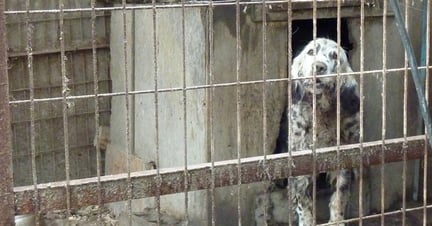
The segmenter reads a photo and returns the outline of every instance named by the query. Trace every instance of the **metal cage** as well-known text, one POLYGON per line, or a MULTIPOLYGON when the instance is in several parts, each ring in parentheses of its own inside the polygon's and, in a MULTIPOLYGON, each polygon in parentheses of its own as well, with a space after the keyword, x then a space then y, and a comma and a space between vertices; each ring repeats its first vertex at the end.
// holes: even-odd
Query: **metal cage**
MULTIPOLYGON (((18 225, 24 216, 32 220, 27 225, 44 225, 49 217, 69 222, 87 222, 82 210, 92 216, 93 221, 105 225, 254 225, 255 198, 259 194, 273 192, 267 189, 276 179, 312 174, 314 225, 334 225, 323 220, 326 216, 328 188, 320 189, 320 173, 349 168, 370 172, 368 178, 360 177, 353 186, 356 191, 350 199, 350 208, 357 209, 357 214, 339 223, 366 225, 430 225, 429 214, 431 205, 428 108, 429 88, 430 0, 343 0, 175 1, 17 0, 0 0, 0 107, 0 165, 4 168, 0 172, 0 225, 18 225), (338 145, 284 153, 274 153, 279 134, 281 117, 293 102, 291 96, 293 79, 290 74, 292 60, 307 42, 318 37, 326 37, 334 40, 346 50, 360 88, 360 116, 359 143, 340 145, 340 133, 334 135, 338 145), (404 10, 400 17, 391 4, 401 5, 404 10), (416 53, 419 60, 418 66, 412 63, 416 53), (407 43, 412 45, 414 52, 410 52, 407 43), (407 30, 408 37, 399 34, 407 30)), ((332 76, 339 78, 347 75, 338 73, 332 76)))

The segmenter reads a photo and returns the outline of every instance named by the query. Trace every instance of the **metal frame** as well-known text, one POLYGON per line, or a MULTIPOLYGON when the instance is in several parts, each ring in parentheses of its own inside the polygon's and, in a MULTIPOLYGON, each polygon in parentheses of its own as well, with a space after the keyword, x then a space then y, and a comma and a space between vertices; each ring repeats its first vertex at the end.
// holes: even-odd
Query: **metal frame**
MULTIPOLYGON (((245 158, 240 159, 240 168, 238 172, 238 160, 217 161, 198 165, 188 165, 187 174, 184 168, 160 169, 159 173, 154 170, 125 174, 100 177, 100 189, 97 189, 98 183, 98 177, 69 181, 70 197, 71 201, 70 208, 78 208, 98 204, 98 192, 102 192, 101 196, 105 203, 128 200, 130 195, 134 199, 191 191, 227 186, 236 185, 238 179, 244 184, 257 182, 268 179, 278 179, 286 177, 289 169, 292 176, 303 175, 313 173, 310 167, 313 163, 311 150, 298 152, 270 155, 266 155, 265 168, 263 164, 264 156, 245 158), (132 194, 128 194, 129 180, 133 188, 132 194), (298 167, 292 167, 285 163, 289 162, 298 167), (212 185, 212 173, 214 177, 214 184, 212 185), (241 178, 237 177, 241 171, 241 178), (188 186, 184 186, 186 181, 188 186)), ((361 153, 358 144, 339 146, 341 165, 346 168, 377 165, 381 164, 381 155, 382 145, 381 141, 363 143, 363 149, 361 153)), ((406 144, 402 138, 386 140, 384 159, 386 163, 395 162, 405 160, 403 155, 405 151, 407 160, 421 158, 429 148, 425 147, 425 135, 408 137, 406 144)), ((66 209, 66 182, 55 182, 46 184, 38 184, 37 188, 40 196, 40 211, 46 211, 60 209, 66 209)), ((32 199, 34 192, 34 186, 14 187, 16 211, 20 214, 32 213, 35 211, 32 199)), ((317 171, 322 172, 336 169, 338 164, 336 159, 337 147, 316 149, 317 171)))

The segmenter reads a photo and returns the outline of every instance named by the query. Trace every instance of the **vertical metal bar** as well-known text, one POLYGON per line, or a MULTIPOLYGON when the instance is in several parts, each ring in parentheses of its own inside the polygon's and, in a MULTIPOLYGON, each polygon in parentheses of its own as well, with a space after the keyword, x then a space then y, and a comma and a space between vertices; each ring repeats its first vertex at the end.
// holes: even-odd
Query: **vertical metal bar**
MULTIPOLYGON (((429 101, 430 85, 430 72, 429 68, 430 60, 430 50, 429 52, 430 44, 430 19, 431 1, 427 1, 426 17, 426 40, 424 44, 427 52, 426 55, 425 64, 427 67, 425 70, 426 74, 425 79, 425 87, 424 85, 425 92, 424 96, 426 104, 430 105, 429 101)), ((424 169, 423 176, 423 225, 425 226, 427 225, 428 217, 427 201, 428 197, 428 185, 429 153, 427 147, 427 139, 425 139, 425 148, 423 162, 424 162, 423 171, 424 169)), ((429 120, 425 120, 425 110, 422 111, 426 128, 425 129, 426 138, 429 138, 429 144, 431 144, 431 126, 429 120)), ((430 111, 429 114, 430 116, 430 111)))
MULTIPOLYGON (((403 100, 403 133, 404 143, 403 148, 404 146, 403 153, 403 160, 402 187, 402 226, 406 225, 406 188, 407 166, 407 152, 406 154, 407 148, 406 150, 407 144, 407 112, 408 90, 408 60, 406 52, 405 51, 404 58, 404 80, 403 87, 404 85, 403 100)), ((408 30, 408 7, 407 7, 409 3, 408 0, 405 0, 405 26, 408 30)))
POLYGON ((236 88, 236 117, 237 139, 237 176, 238 174, 237 181, 237 205, 238 221, 238 225, 240 226, 242 225, 241 204, 242 197, 241 190, 241 182, 242 184, 241 177, 241 150, 242 146, 241 139, 241 99, 240 76, 241 52, 240 54, 241 46, 240 38, 241 33, 240 26, 240 0, 236 0, 236 83, 237 81, 236 88))
MULTIPOLYGON (((91 27, 92 49, 92 56, 93 78, 94 88, 93 93, 94 91, 95 122, 95 126, 96 142, 95 146, 96 152, 96 169, 97 179, 98 201, 98 206, 101 207, 103 206, 102 197, 101 180, 101 164, 100 147, 100 143, 98 138, 100 133, 99 126, 99 121, 100 117, 99 112, 99 101, 98 97, 99 91, 98 83, 99 81, 98 76, 97 63, 96 34, 96 13, 95 9, 96 5, 96 0, 91 0, 91 27)), ((101 221, 102 208, 98 208, 98 221, 101 221)))
POLYGON ((382 141, 381 158, 381 184, 380 188, 381 200, 381 225, 384 225, 385 200, 385 179, 384 181, 385 173, 385 163, 384 154, 385 148, 386 126, 386 86, 387 64, 386 58, 387 56, 387 48, 386 50, 387 39, 386 34, 387 36, 387 0, 383 0, 383 24, 382 53, 382 92, 382 130, 381 137, 382 141))
MULTIPOLYGON (((313 203, 312 207, 313 223, 312 221, 313 226, 316 225, 316 204, 317 198, 316 200, 317 186, 316 182, 317 172, 317 168, 316 164, 317 158, 316 150, 317 146, 317 121, 316 123, 317 117, 316 106, 317 104, 316 95, 312 95, 312 152, 313 161, 312 170, 313 168, 312 177, 312 203, 313 203)), ((316 62, 316 58, 317 50, 316 46, 317 30, 317 0, 313 0, 313 43, 314 49, 313 47, 314 62, 316 62)), ((313 93, 316 93, 316 70, 314 69, 312 74, 313 78, 313 93)))
MULTIPOLYGON (((420 66, 426 66, 425 62, 426 60, 426 56, 428 53, 428 49, 425 47, 429 44, 427 44, 428 34, 429 36, 428 29, 429 31, 428 22, 428 5, 429 1, 423 1, 422 8, 422 42, 421 49, 420 66)), ((416 160, 414 161, 413 184, 413 199, 414 201, 418 201, 419 194, 420 178, 420 160, 416 160)), ((425 69, 420 72, 420 76, 421 85, 422 89, 425 89, 426 71, 428 69, 425 69)))
POLYGON ((182 68, 183 90, 183 111, 184 125, 183 123, 184 131, 184 184, 185 192, 184 190, 185 200, 185 217, 186 224, 189 224, 189 216, 188 209, 189 205, 188 204, 189 200, 188 193, 189 188, 188 165, 188 141, 187 137, 188 135, 187 122, 188 118, 187 111, 187 92, 186 87, 187 89, 186 68, 186 37, 185 14, 185 0, 181 0, 182 7, 182 68))
MULTIPOLYGON (((267 28, 267 7, 266 0, 262 0, 262 6, 261 4, 262 10, 262 35, 261 39, 262 45, 262 88, 261 92, 262 98, 261 108, 262 114, 262 142, 263 160, 262 162, 263 172, 266 172, 267 172, 267 153, 266 155, 267 144, 266 140, 267 128, 266 95, 266 87, 267 65, 267 48, 266 50, 267 36, 266 30, 267 28)), ((263 178, 262 177, 264 186, 268 186, 268 182, 267 182, 270 178, 264 173, 263 178)), ((268 215, 267 211, 264 211, 264 219, 268 219, 268 215)), ((265 209, 269 209, 268 208, 269 203, 266 203, 265 209)), ((268 194, 267 188, 265 192, 267 196, 268 194)))
POLYGON ((40 220, 39 196, 37 186, 38 181, 37 178, 36 153, 35 137, 36 133, 35 128, 35 114, 34 91, 34 77, 33 64, 32 41, 33 27, 30 21, 30 13, 29 15, 30 7, 30 0, 26 0, 26 12, 25 23, 27 31, 27 42, 26 46, 27 60, 27 66, 29 77, 30 111, 30 139, 31 159, 32 177, 33 181, 34 191, 33 204, 35 208, 36 218, 36 225, 39 225, 40 220))
MULTIPOLYGON (((287 13, 288 17, 287 18, 288 27, 287 36, 288 36, 287 41, 288 69, 288 77, 287 92, 288 96, 287 101, 287 108, 286 112, 288 133, 286 138, 285 138, 288 143, 287 150, 289 154, 289 158, 287 159, 288 171, 288 180, 287 187, 290 188, 291 186, 291 182, 290 178, 292 175, 291 165, 292 159, 291 138, 292 130, 292 126, 290 126, 291 113, 292 97, 292 85, 293 81, 291 79, 291 71, 293 54, 292 49, 292 37, 293 33, 292 28, 292 1, 288 0, 287 7, 287 13)), ((292 226, 293 218, 292 208, 293 204, 290 189, 285 189, 287 190, 288 204, 288 216, 289 226, 292 226)))
POLYGON ((123 43, 124 65, 124 76, 125 81, 124 85, 125 93, 125 105, 126 113, 125 117, 126 121, 125 120, 126 150, 126 154, 127 162, 126 160, 127 176, 127 188, 128 186, 126 208, 128 212, 128 225, 132 225, 132 195, 131 172, 131 165, 130 140, 131 142, 130 133, 130 114, 129 107, 130 109, 129 102, 129 88, 128 65, 128 56, 127 58, 128 53, 127 48, 128 50, 127 35, 127 21, 126 0, 122 0, 122 8, 123 30, 123 43))
MULTIPOLYGON (((360 79, 359 92, 360 97, 359 122, 360 126, 359 131, 359 143, 360 156, 363 156, 363 151, 364 129, 364 34, 365 6, 365 0, 361 0, 361 4, 360 27, 360 75, 359 81, 360 79)), ((363 159, 362 157, 359 169, 359 222, 359 226, 363 226, 363 215, 366 213, 363 213, 363 196, 364 172, 363 159)))
POLYGON ((266 87, 267 65, 267 51, 266 47, 267 43, 267 31, 266 33, 267 25, 267 13, 266 15, 267 7, 266 0, 262 0, 262 19, 263 17, 262 26, 262 60, 262 98, 262 127, 263 131, 262 135, 263 147, 263 154, 264 158, 263 165, 264 169, 266 166, 266 158, 267 160, 266 151, 267 146, 266 137, 267 124, 266 99, 266 87))
MULTIPOLYGON (((155 136, 156 144, 156 166, 160 166, 160 155, 159 122, 159 104, 158 81, 159 76, 158 73, 158 44, 157 25, 158 27, 157 21, 157 17, 156 0, 152 0, 152 5, 153 37, 153 48, 154 80, 154 102, 155 110, 154 108, 155 122, 155 128, 156 132, 155 136)), ((156 168, 157 175, 155 179, 157 182, 157 192, 156 196, 157 218, 157 224, 160 225, 161 223, 161 206, 160 201, 161 182, 160 171, 159 167, 156 168)))
POLYGON ((59 17, 60 43, 61 67, 62 89, 62 103, 63 107, 62 109, 63 117, 64 141, 65 163, 66 183, 66 187, 67 201, 66 199, 67 207, 67 215, 69 218, 71 213, 70 204, 70 177, 69 142, 68 119, 68 110, 70 103, 68 99, 67 99, 70 94, 70 90, 68 86, 69 80, 67 77, 66 66, 66 62, 67 58, 65 54, 64 27, 64 4, 63 0, 59 0, 59 10, 60 8, 59 17))
MULTIPOLYGON (((430 51, 429 52, 430 44, 430 19, 431 1, 423 1, 423 10, 426 10, 426 12, 423 12, 423 30, 422 51, 422 62, 426 67, 426 68, 423 74, 422 73, 425 84, 424 88, 426 96, 425 95, 426 102, 430 107, 429 99, 429 95, 430 89, 429 85, 430 79, 429 71, 430 51)), ((428 179, 429 159, 429 155, 425 148, 425 152, 423 160, 424 164, 423 169, 423 225, 426 226, 428 219, 427 213, 428 215, 427 205, 428 193, 427 195, 428 189, 428 179)), ((426 126, 426 137, 429 137, 429 144, 430 142, 430 129, 429 132, 426 126)), ((427 142, 425 139, 425 144, 427 142)), ((419 169, 419 167, 416 168, 419 169)))
MULTIPOLYGON (((428 180, 429 158, 429 154, 426 150, 423 162, 424 161, 425 163, 424 168, 423 185, 424 183, 423 190, 423 224, 426 225, 427 221, 427 201, 428 195, 427 197, 428 185, 428 180)), ((431 8, 431 1, 427 1, 428 3, 426 9, 426 36, 425 49, 429 51, 430 45, 430 28, 431 18, 430 14, 431 8)), ((430 53, 431 52, 427 51, 425 65, 427 65, 426 70, 426 80, 425 93, 429 94, 430 92, 430 70, 429 66, 430 60, 430 53)), ((429 107, 430 105, 429 95, 426 95, 426 103, 427 103, 429 107)), ((426 133, 428 133, 426 137, 430 136, 430 130, 426 133)), ((429 138, 429 142, 430 144, 430 140, 429 138)))
MULTIPOLYGON (((131 26, 132 28, 130 34, 132 36, 131 39, 130 47, 131 51, 131 80, 130 84, 131 88, 132 91, 136 91, 135 80, 136 82, 136 59, 137 61, 136 52, 136 35, 135 31, 136 23, 136 18, 135 9, 133 9, 131 13, 131 26)), ((136 150, 135 145, 136 141, 135 116, 136 111, 135 104, 135 94, 134 94, 130 96, 130 107, 131 111, 130 116, 131 114, 130 125, 130 131, 132 132, 131 137, 131 141, 130 145, 131 155, 136 155, 136 150)), ((133 7, 137 4, 133 3, 132 5, 133 7)))
POLYGON ((211 187, 210 191, 211 199, 211 225, 214 226, 216 225, 215 199, 215 178, 214 163, 215 159, 214 140, 214 111, 215 89, 214 85, 213 66, 213 47, 214 43, 213 36, 214 29, 213 24, 213 0, 210 0, 209 4, 208 15, 209 15, 208 22, 209 53, 208 58, 209 63, 208 68, 210 88, 209 104, 210 112, 209 111, 210 118, 209 122, 210 134, 210 140, 211 174, 211 187))
MULTIPOLYGON (((337 181, 339 178, 339 174, 341 169, 340 154, 340 146, 341 142, 340 139, 340 119, 341 121, 340 113, 341 115, 340 108, 340 74, 340 48, 338 48, 337 51, 337 65, 336 86, 336 97, 337 101, 336 106, 336 143, 337 166, 336 170, 337 176, 337 181)), ((340 0, 337 0, 337 42, 338 46, 341 46, 341 4, 340 0)), ((336 188, 336 197, 339 197, 339 194, 340 190, 336 188)), ((338 223, 339 219, 335 222, 338 223)), ((338 183, 340 182, 335 182, 338 183)))
POLYGON ((6 27, 4 12, 5 10, 5 0, 0 0, 0 131, 2 131, 0 138, 0 165, 2 166, 2 170, 0 170, 0 176, 1 180, 0 185, 0 225, 14 225, 14 203, 12 161, 12 146, 11 125, 9 103, 9 89, 7 65, 7 50, 6 27))

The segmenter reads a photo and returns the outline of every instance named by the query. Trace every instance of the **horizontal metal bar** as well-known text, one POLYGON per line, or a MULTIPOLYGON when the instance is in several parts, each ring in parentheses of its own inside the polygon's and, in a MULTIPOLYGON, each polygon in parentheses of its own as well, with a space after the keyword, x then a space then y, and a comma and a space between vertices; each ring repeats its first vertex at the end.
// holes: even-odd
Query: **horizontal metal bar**
MULTIPOLYGON (((69 118, 73 120, 75 118, 85 116, 91 116, 93 120, 93 118, 95 113, 94 111, 81 111, 77 113, 75 113, 70 115, 69 118)), ((49 115, 51 116, 46 116, 42 118, 36 118, 34 121, 35 123, 48 121, 57 119, 61 119, 63 118, 62 115, 49 115)), ((31 119, 28 119, 24 120, 16 120, 11 122, 12 124, 13 125, 27 123, 31 122, 31 119)), ((111 113, 111 109, 109 108, 105 109, 103 109, 98 111, 99 114, 110 113, 111 113)))
MULTIPOLYGON (((291 167, 291 172, 293 176, 311 174, 311 166, 313 162, 311 150, 293 152, 292 157, 288 162, 289 155, 285 153, 266 156, 265 166, 262 156, 246 158, 241 158, 241 180, 243 184, 272 179, 286 178, 289 167, 291 167)), ((132 189, 132 198, 136 199, 155 196, 157 194, 163 195, 184 192, 185 188, 185 180, 184 167, 169 169, 165 168, 159 169, 159 177, 155 170, 144 171, 131 173, 130 177, 132 189), (156 189, 160 187, 160 192, 156 189)), ((339 147, 341 166, 345 168, 358 167, 362 164, 366 166, 381 164, 382 141, 362 143, 363 150, 361 154, 359 148, 360 144, 344 145, 339 147)), ((384 154, 385 162, 395 162, 404 160, 402 154, 405 150, 407 159, 417 159, 423 156, 425 149, 425 135, 407 137, 406 143, 404 138, 390 139, 386 141, 384 154)), ((98 204, 98 177, 76 180, 71 180, 69 184, 71 203, 71 208, 77 208, 98 204)), ((41 211, 46 211, 66 208, 66 182, 55 182, 54 183, 42 184, 37 185, 40 203, 39 207, 41 211)), ((123 201, 128 199, 129 184, 125 182, 129 179, 127 174, 102 176, 100 180, 102 193, 102 199, 104 203, 123 201)), ((189 166, 187 171, 188 185, 187 191, 208 189, 212 186, 211 175, 211 162, 189 166)), ((238 159, 214 162, 215 187, 236 185, 238 181, 238 159)), ((19 214, 32 213, 35 209, 32 200, 34 193, 34 186, 14 187, 16 210, 19 214)), ((337 165, 337 147, 317 149, 317 171, 334 171, 337 165)))
MULTIPOLYGON (((58 154, 64 154, 64 148, 52 148, 54 149, 49 149, 39 150, 35 153, 37 158, 38 157, 49 155, 52 156, 58 154)), ((70 145, 71 154, 72 153, 76 151, 77 152, 82 149, 95 150, 95 146, 92 141, 92 143, 77 145, 70 145)), ((13 155, 14 160, 15 160, 19 158, 31 158, 31 154, 29 150, 24 151, 20 150, 14 150, 14 157, 13 155)))
MULTIPOLYGON (((204 85, 188 86, 185 88, 181 87, 165 88, 161 88, 157 90, 158 93, 171 92, 181 91, 186 90, 193 90, 213 88, 220 87, 227 87, 241 85, 246 85, 267 83, 282 82, 286 82, 303 79, 305 78, 278 78, 276 79, 257 80, 247 81, 232 82, 222 83, 208 84, 204 85)), ((382 73, 382 69, 380 70, 374 70, 359 72, 344 73, 324 75, 316 76, 316 78, 333 77, 337 76, 354 75, 354 76, 362 74, 368 76, 369 74, 382 73)), ((53 97, 49 98, 36 98, 32 101, 37 102, 63 101, 63 97, 53 97)), ((155 89, 145 90, 129 91, 127 95, 151 94, 155 93, 155 89)), ((123 96, 127 93, 123 92, 113 92, 109 93, 102 93, 98 94, 98 97, 108 97, 123 96)), ((70 96, 66 97, 67 100, 71 100, 93 98, 96 96, 92 94, 90 95, 84 95, 70 96)), ((15 104, 30 103, 29 98, 24 100, 11 100, 9 104, 15 104)), ((406 70, 406 68, 398 68, 394 69, 387 69, 386 71, 387 73, 398 72, 402 72, 406 70)), ((432 69, 432 66, 425 66, 423 67, 419 67, 419 69, 425 69, 427 68, 432 69)), ((410 70, 410 68, 407 69, 410 70)))
MULTIPOLYGON (((61 88, 63 87, 60 85, 54 85, 50 86, 48 85, 46 86, 39 86, 32 88, 36 91, 48 89, 52 89, 61 88)), ((91 81, 75 82, 69 85, 72 87, 83 86, 88 85, 92 85, 93 87, 94 82, 93 80, 91 81)), ((30 90, 29 86, 24 88, 21 88, 10 90, 11 93, 25 92, 29 92, 30 90)), ((111 80, 109 79, 102 79, 98 80, 99 85, 100 84, 106 84, 111 82, 111 80)), ((44 85, 46 85, 45 83, 44 85)))
MULTIPOLYGON (((182 4, 180 1, 175 3, 159 2, 154 5, 152 4, 130 5, 125 7, 121 6, 105 7, 101 7, 93 8, 96 12, 100 11, 127 10, 150 9, 154 7, 159 8, 183 8, 198 7, 221 6, 234 5, 238 2, 234 0, 229 0, 227 1, 189 1, 182 4)), ((45 10, 9 10, 5 12, 6 15, 17 14, 24 14, 28 12, 30 14, 59 13, 61 11, 58 9, 47 9, 45 10)), ((63 13, 82 12, 91 12, 93 9, 91 8, 69 8, 67 9, 63 9, 63 13)), ((237 4, 242 6, 249 5, 261 5, 264 3, 262 1, 242 1, 237 4)), ((310 0, 291 0, 294 10, 297 4, 300 4, 301 8, 304 8, 304 3, 311 2, 310 0)), ((267 5, 272 4, 276 4, 287 3, 287 0, 267 0, 265 3, 267 5)), ((335 0, 318 0, 318 2, 321 2, 327 7, 325 3, 331 2, 335 0)), ((346 2, 359 1, 357 0, 344 0, 346 2)))
MULTIPOLYGON (((22 24, 26 23, 26 21, 25 17, 15 17, 11 18, 10 16, 14 14, 9 14, 6 18, 6 24, 9 25, 22 24)), ((59 21, 59 19, 56 15, 52 15, 54 16, 50 18, 49 17, 33 18, 30 19, 32 24, 38 24, 36 23, 46 22, 59 21)), ((91 19, 91 15, 84 15, 80 14, 82 15, 65 15, 64 18, 65 21, 72 20, 89 20, 91 19)), ((96 15, 98 17, 108 17, 111 15, 101 12, 96 15)))
MULTIPOLYGON (((340 18, 349 18, 360 17, 361 13, 358 6, 342 7, 339 14, 337 13, 336 2, 335 0, 332 7, 322 7, 317 9, 317 13, 316 18, 321 19, 342 17, 340 18)), ((287 9, 284 9, 286 4, 278 4, 274 6, 266 6, 266 20, 270 22, 286 22, 288 19, 287 9)), ((311 9, 307 7, 293 10, 291 15, 292 20, 297 20, 312 19, 311 9)), ((377 17, 383 15, 383 10, 378 7, 368 7, 365 11, 365 17, 377 17)), ((261 5, 254 6, 252 19, 256 22, 262 22, 262 7, 261 5)), ((388 16, 393 16, 393 13, 387 13, 388 16)))
MULTIPOLYGON (((54 49, 48 49, 37 51, 33 51, 31 55, 34 56, 39 55, 56 54, 60 54, 60 49, 56 48, 54 49)), ((93 47, 90 45, 86 45, 88 46, 69 47, 65 47, 65 52, 87 51, 91 51, 93 47)), ((20 52, 14 52, 10 51, 9 53, 8 51, 8 57, 27 57, 28 55, 26 51, 20 52)), ((109 44, 98 44, 100 45, 96 45, 96 49, 109 49, 109 44)))
MULTIPOLYGON (((396 215, 401 215, 405 211, 406 213, 410 212, 411 213, 415 213, 423 215, 423 210, 426 209, 429 211, 432 209, 432 205, 429 205, 425 206, 413 207, 409 208, 396 210, 384 212, 383 214, 379 213, 377 214, 373 214, 361 217, 364 220, 370 220, 380 218, 383 216, 391 216, 395 218, 400 218, 403 216, 398 216, 396 215)), ((344 223, 357 222, 361 219, 356 217, 358 218, 345 219, 347 220, 340 221, 340 223, 344 223)), ((332 226, 335 224, 331 222, 328 223, 320 224, 316 225, 319 226, 332 226)), ((370 221, 369 221, 365 221, 364 224, 368 226, 370 221)))

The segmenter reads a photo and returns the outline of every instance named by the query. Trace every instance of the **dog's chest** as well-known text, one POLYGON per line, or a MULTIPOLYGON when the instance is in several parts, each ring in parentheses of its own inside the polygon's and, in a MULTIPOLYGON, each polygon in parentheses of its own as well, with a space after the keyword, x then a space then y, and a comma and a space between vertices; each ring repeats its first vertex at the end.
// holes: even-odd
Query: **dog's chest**
MULTIPOLYGON (((291 114, 290 123, 292 127, 291 139, 287 142, 291 144, 291 150, 298 150, 311 149, 313 144, 313 109, 310 103, 304 103, 300 102, 291 106, 291 114)), ((320 148, 324 147, 333 146, 337 144, 337 117, 335 111, 322 112, 317 109, 316 114, 315 122, 316 142, 316 148, 320 148)), ((343 131, 341 131, 341 142, 345 143, 343 131)))

